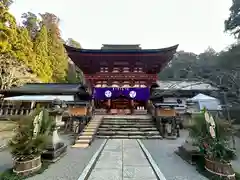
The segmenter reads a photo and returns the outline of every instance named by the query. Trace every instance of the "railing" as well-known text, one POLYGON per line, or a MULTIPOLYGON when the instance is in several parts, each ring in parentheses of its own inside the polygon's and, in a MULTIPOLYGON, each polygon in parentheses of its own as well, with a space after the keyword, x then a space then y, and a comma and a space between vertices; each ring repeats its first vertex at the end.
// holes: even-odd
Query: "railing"
POLYGON ((33 109, 27 108, 23 108, 19 109, 15 108, 3 108, 1 109, 0 110, 0 117, 3 116, 10 116, 23 115, 27 115, 31 113, 33 109))

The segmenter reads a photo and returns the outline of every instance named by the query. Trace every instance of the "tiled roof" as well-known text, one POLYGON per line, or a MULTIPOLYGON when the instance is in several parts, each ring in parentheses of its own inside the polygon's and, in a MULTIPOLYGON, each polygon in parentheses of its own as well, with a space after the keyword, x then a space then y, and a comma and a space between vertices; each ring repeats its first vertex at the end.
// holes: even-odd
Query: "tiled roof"
POLYGON ((155 89, 164 90, 216 90, 218 89, 209 84, 201 82, 193 81, 157 81, 157 85, 160 86, 155 89))
POLYGON ((5 96, 16 95, 25 95, 29 94, 29 95, 33 94, 38 95, 61 95, 80 94, 85 94, 87 93, 85 88, 84 88, 82 84, 78 84, 60 83, 32 83, 30 84, 26 84, 20 87, 15 87, 8 90, 4 90, 0 91, 0 94, 4 94, 5 96))

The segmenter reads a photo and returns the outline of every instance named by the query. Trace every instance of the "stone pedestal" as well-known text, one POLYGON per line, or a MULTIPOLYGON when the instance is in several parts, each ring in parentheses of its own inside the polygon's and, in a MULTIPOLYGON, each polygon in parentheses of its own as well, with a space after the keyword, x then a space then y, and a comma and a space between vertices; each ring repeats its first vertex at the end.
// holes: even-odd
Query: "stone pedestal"
POLYGON ((49 144, 46 149, 46 151, 42 154, 42 158, 44 161, 55 162, 60 159, 63 155, 65 155, 67 150, 67 146, 60 138, 58 134, 58 129, 65 124, 62 122, 62 118, 63 110, 58 104, 54 104, 54 108, 50 110, 49 114, 53 117, 53 119, 55 122, 55 126, 52 134, 49 138, 49 144))
POLYGON ((191 164, 196 164, 197 161, 201 158, 202 154, 200 152, 199 148, 196 146, 192 145, 192 143, 185 142, 184 144, 180 146, 176 152, 180 157, 186 161, 191 164))

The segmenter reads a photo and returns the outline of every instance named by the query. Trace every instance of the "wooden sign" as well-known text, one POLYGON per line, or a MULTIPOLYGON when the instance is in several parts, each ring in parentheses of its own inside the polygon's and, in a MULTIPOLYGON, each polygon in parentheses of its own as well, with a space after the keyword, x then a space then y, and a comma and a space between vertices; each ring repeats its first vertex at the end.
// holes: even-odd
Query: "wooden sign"
POLYGON ((171 117, 176 116, 176 110, 175 109, 165 108, 158 108, 157 111, 157 116, 167 117, 171 117))
POLYGON ((71 107, 70 106, 69 111, 70 116, 83 116, 87 115, 87 108, 85 107, 71 107))

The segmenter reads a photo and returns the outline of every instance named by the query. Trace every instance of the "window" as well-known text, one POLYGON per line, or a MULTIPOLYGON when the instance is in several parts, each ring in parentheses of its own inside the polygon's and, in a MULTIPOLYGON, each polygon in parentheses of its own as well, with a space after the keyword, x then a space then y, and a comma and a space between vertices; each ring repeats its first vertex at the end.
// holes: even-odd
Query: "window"
POLYGON ((124 74, 125 73, 129 72, 129 68, 128 67, 124 67, 123 70, 124 74))
POLYGON ((115 73, 119 73, 120 72, 119 68, 113 68, 113 71, 111 72, 115 73))

